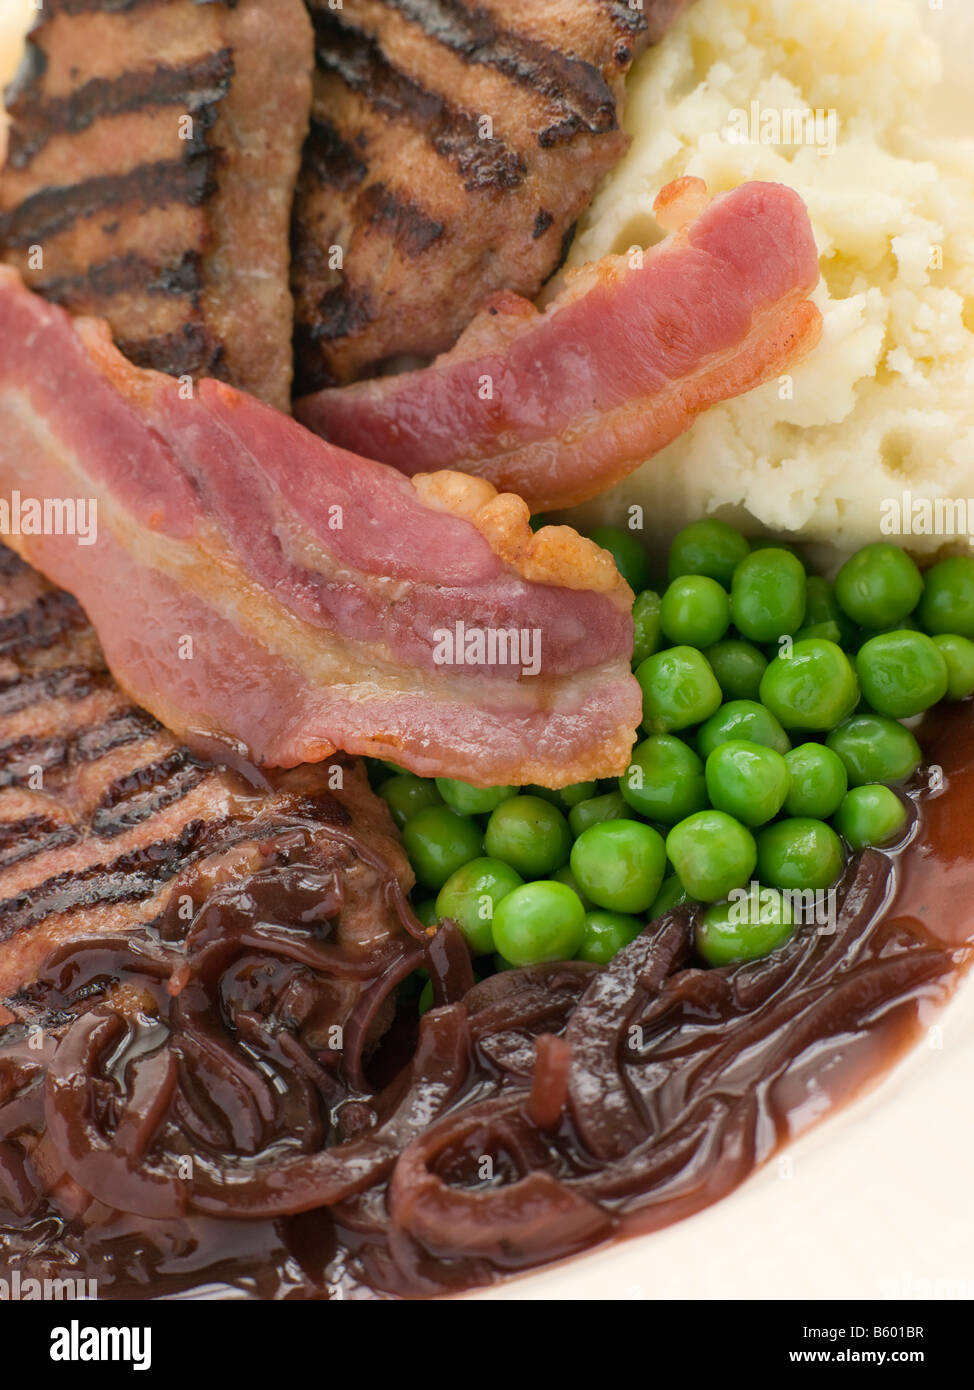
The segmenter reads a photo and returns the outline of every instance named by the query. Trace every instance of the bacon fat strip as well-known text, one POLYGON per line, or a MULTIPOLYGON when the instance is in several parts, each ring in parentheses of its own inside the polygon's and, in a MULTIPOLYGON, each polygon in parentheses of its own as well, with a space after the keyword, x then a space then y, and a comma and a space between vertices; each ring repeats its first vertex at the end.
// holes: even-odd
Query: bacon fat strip
POLYGON ((455 776, 478 784, 536 782, 556 786, 623 771, 641 714, 639 691, 629 669, 632 641, 631 594, 606 553, 565 526, 530 532, 525 504, 479 480, 443 473, 408 480, 391 468, 342 452, 281 414, 225 384, 207 379, 195 387, 133 366, 117 352, 102 321, 75 319, 26 290, 14 271, 0 268, 0 497, 97 500, 97 540, 85 546, 72 534, 11 534, 9 544, 86 608, 118 684, 178 735, 231 735, 266 765, 287 767, 323 759, 336 749, 391 758, 421 774, 455 776))
POLYGON ((518 493, 534 512, 578 504, 609 488, 689 428, 698 414, 785 371, 818 343, 822 316, 807 297, 820 280, 817 253, 806 208, 797 194, 780 184, 751 182, 708 202, 702 181, 686 178, 667 186, 657 198, 657 215, 673 234, 638 260, 616 255, 569 273, 566 288, 542 311, 512 293, 490 299, 454 349, 424 369, 317 393, 297 403, 297 418, 334 443, 393 465, 407 474, 452 467, 487 479, 499 489, 518 493))

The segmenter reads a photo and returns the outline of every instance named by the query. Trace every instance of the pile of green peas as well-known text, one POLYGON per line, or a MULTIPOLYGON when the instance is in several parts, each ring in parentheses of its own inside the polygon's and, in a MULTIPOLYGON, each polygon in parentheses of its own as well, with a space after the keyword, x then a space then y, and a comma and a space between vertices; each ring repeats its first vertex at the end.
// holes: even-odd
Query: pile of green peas
POLYGON ((605 526, 592 532, 634 590, 634 672, 643 694, 643 733, 621 778, 551 790, 539 787, 477 787, 447 779, 426 780, 387 764, 372 764, 373 779, 396 820, 417 879, 416 913, 427 926, 447 917, 458 924, 474 956, 499 969, 573 958, 604 965, 654 918, 685 902, 697 904, 696 948, 703 962, 714 965, 764 956, 796 930, 790 894, 827 891, 841 878, 849 853, 896 843, 908 829, 907 803, 897 791, 921 766, 921 749, 906 723, 943 699, 960 700, 974 694, 974 557, 950 556, 922 574, 910 556, 890 543, 869 544, 845 561, 833 580, 809 573, 793 547, 749 539, 724 521, 704 518, 679 532, 669 553, 667 584, 653 590, 648 555, 633 532, 605 526))

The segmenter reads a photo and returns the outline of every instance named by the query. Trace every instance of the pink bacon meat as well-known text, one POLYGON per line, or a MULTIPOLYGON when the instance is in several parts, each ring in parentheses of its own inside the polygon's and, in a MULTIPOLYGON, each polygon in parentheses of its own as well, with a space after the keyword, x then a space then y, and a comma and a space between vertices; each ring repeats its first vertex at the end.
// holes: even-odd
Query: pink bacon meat
POLYGON ((336 749, 388 757, 424 775, 448 775, 481 784, 539 782, 554 786, 623 771, 641 714, 639 690, 628 668, 632 644, 631 594, 606 553, 564 526, 531 533, 525 504, 479 480, 445 472, 409 481, 398 472, 326 444, 287 417, 220 382, 188 383, 134 367, 118 354, 100 320, 76 320, 27 291, 13 270, 0 269, 0 490, 23 499, 97 499, 97 540, 85 546, 72 534, 12 534, 6 539, 24 558, 80 600, 96 630, 114 677, 132 697, 180 736, 231 736, 258 761, 281 768, 324 759, 336 749))
POLYGON ((689 428, 698 414, 779 374, 811 350, 821 334, 821 315, 807 297, 819 281, 818 257, 807 212, 798 194, 779 184, 750 182, 709 202, 702 181, 686 177, 666 187, 656 200, 657 217, 673 234, 638 260, 616 255, 569 274, 567 287, 542 313, 516 295, 502 294, 489 301, 454 349, 424 369, 318 393, 297 403, 297 418, 336 444, 393 465, 408 475, 432 468, 458 468, 522 496, 534 512, 573 505, 606 490, 689 428))

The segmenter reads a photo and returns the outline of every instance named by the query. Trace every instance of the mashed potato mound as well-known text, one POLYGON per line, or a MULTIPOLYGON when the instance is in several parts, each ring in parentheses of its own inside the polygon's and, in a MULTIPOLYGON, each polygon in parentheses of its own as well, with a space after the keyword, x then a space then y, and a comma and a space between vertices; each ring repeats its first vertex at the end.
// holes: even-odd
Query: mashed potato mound
MULTIPOLYGON (((943 97, 939 52, 908 0, 698 0, 662 44, 646 55, 631 75, 626 117, 633 147, 601 188, 576 237, 571 265, 660 239, 651 206, 660 187, 680 174, 698 175, 715 194, 750 179, 776 180, 797 189, 809 208, 820 253, 823 282, 814 296, 825 317, 822 343, 792 374, 701 416, 689 433, 656 456, 621 486, 585 507, 584 521, 624 521, 631 504, 642 504, 648 534, 663 537, 697 515, 716 512, 752 532, 790 533, 845 549, 879 538, 889 524, 891 499, 969 498, 969 528, 974 531, 974 138, 974 119, 953 119, 960 132, 934 133, 928 114, 943 97), (806 143, 767 144, 807 111, 822 112, 815 136, 806 124, 806 143), (829 137, 828 111, 834 112, 834 141, 829 137)), ((944 547, 945 536, 914 534, 892 538, 920 553, 944 547)), ((946 28, 947 10, 935 17, 946 28)))

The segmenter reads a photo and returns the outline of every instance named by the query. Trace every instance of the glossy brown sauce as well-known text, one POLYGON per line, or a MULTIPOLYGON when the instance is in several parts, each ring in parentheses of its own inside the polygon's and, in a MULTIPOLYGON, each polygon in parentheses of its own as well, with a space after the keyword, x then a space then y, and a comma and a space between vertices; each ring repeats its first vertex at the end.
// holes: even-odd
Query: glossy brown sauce
POLYGON ((626 1234, 655 1230, 721 1198, 782 1145, 891 1066, 945 1001, 974 954, 974 721, 970 704, 940 712, 919 731, 929 765, 908 792, 917 814, 908 842, 890 855, 869 852, 847 870, 833 922, 804 928, 767 960, 707 971, 693 960, 690 915, 678 911, 652 925, 603 970, 574 963, 506 972, 471 988, 469 963, 448 928, 427 947, 410 941, 376 965, 368 989, 331 938, 342 905, 333 885, 297 856, 237 892, 205 899, 190 929, 172 923, 143 943, 101 941, 65 950, 47 968, 40 1002, 62 1031, 31 1059, 22 1026, 0 1027, 0 1275, 95 1277, 100 1297, 202 1294, 267 1298, 428 1296, 483 1284, 626 1234), (370 1023, 407 974, 424 961, 433 978, 437 1005, 417 1031, 415 994, 407 994, 377 1051, 364 1046, 370 1023), (327 1047, 328 1012, 354 979, 359 1000, 341 1058, 327 1047))

